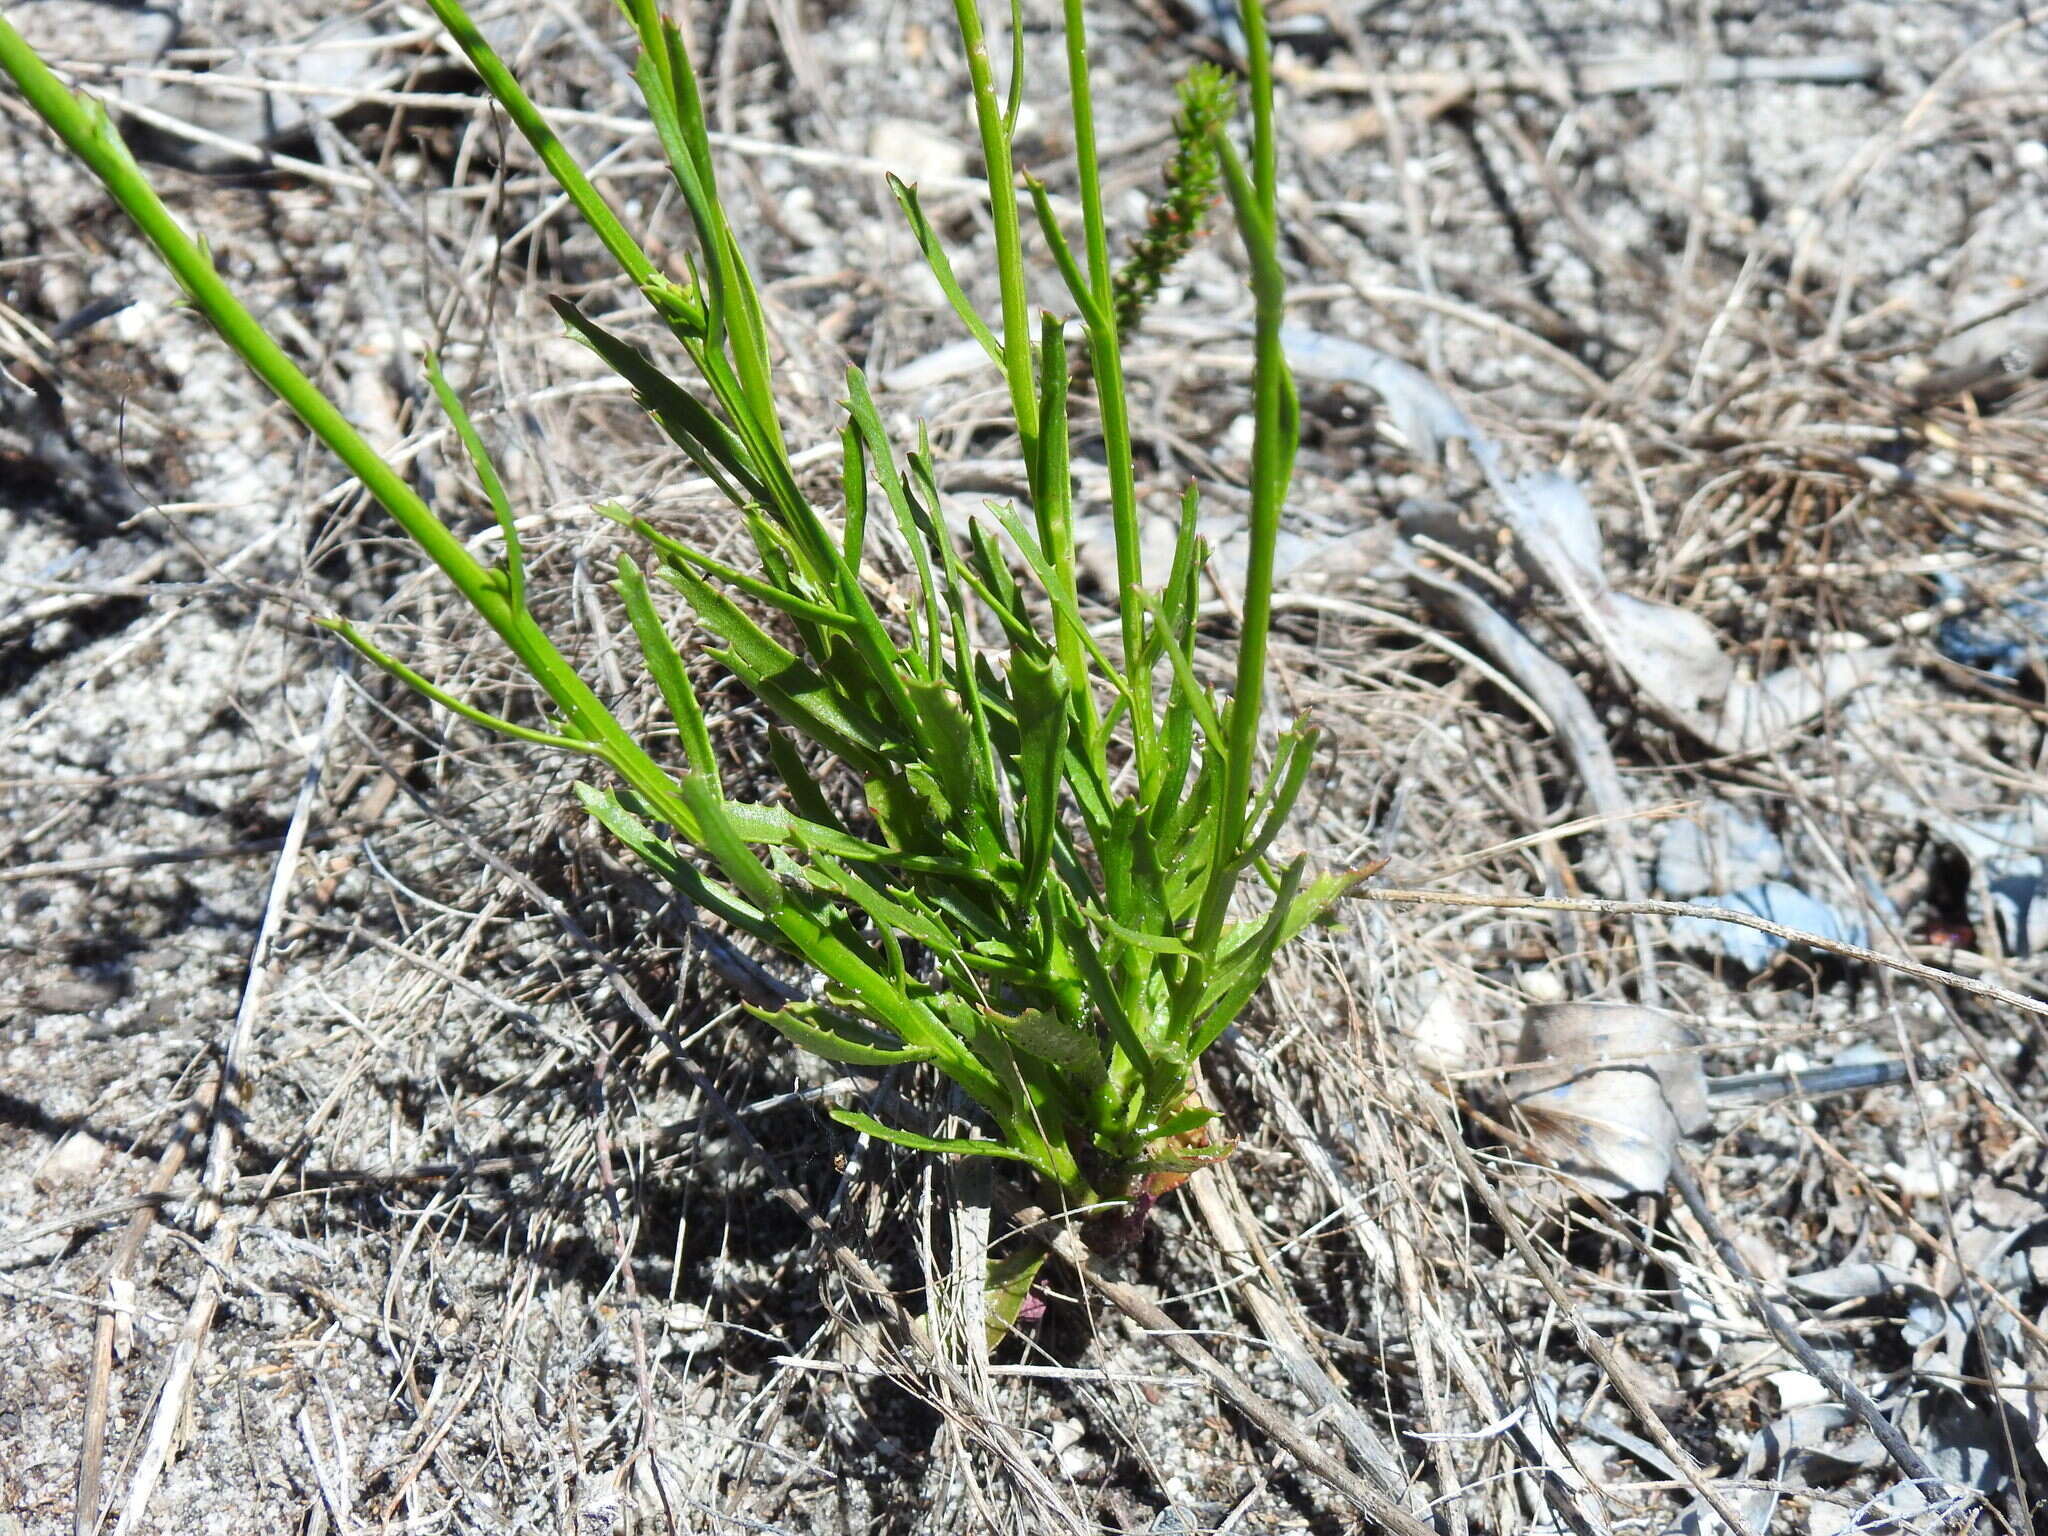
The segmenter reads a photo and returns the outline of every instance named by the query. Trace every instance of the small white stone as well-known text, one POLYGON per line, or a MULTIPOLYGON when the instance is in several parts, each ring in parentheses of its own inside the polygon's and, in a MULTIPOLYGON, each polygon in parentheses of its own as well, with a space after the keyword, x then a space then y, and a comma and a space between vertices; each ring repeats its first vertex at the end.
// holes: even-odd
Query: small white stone
POLYGON ((2024 141, 2014 148, 2014 162, 2021 170, 2038 171, 2048 167, 2048 142, 2034 140, 2024 141))
POLYGON ((870 133, 868 153, 901 179, 911 183, 965 176, 969 159, 964 147, 915 121, 898 118, 884 118, 877 121, 870 133))
POLYGON ((110 1277, 107 1283, 110 1307, 114 1320, 112 1348, 117 1361, 125 1361, 133 1350, 135 1335, 136 1307, 136 1288, 133 1281, 120 1277, 110 1277))
POLYGON ((1954 1170, 1939 1170, 1926 1148, 1914 1148, 1903 1161, 1886 1163, 1883 1172, 1899 1189, 1902 1194, 1911 1199, 1933 1200, 1939 1197, 1945 1185, 1954 1185, 1954 1170))
POLYGON ((1470 1008, 1460 988, 1440 983, 1410 1030, 1411 1050, 1415 1064, 1427 1072, 1450 1074, 1472 1067, 1475 1030, 1470 1008))
POLYGON ((1767 1379, 1777 1392, 1781 1411, 1790 1412, 1799 1408, 1830 1400, 1832 1395, 1818 1380, 1804 1371, 1787 1369, 1771 1373, 1767 1379))
POLYGON ((46 1190, 86 1183, 98 1173, 107 1155, 107 1147, 88 1133, 79 1131, 65 1137, 43 1160, 33 1177, 37 1186, 46 1190))
POLYGON ((680 1302, 668 1308, 664 1321, 668 1330, 666 1343, 670 1353, 678 1355, 696 1355, 714 1352, 723 1341, 723 1329, 700 1305, 688 1302, 680 1302))
POLYGON ((133 345, 144 341, 156 330, 164 312, 162 307, 150 299, 138 299, 123 308, 110 318, 109 323, 115 335, 121 342, 133 345))

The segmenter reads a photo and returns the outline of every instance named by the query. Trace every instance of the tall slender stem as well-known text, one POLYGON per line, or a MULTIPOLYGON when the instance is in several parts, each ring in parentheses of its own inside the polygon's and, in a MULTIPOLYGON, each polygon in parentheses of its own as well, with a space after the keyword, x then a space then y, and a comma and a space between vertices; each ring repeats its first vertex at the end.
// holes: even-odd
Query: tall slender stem
POLYGON ((1110 266, 1106 222, 1101 196, 1099 164, 1094 128, 1083 0, 1064 0, 1064 24, 1079 195, 1082 204, 1089 285, 1098 306, 1113 308, 1113 275, 1110 266))
POLYGON ((1111 510, 1119 590, 1118 601, 1126 680, 1133 702, 1133 740, 1141 776, 1150 773, 1155 753, 1156 730, 1150 681, 1144 662, 1144 609, 1134 598, 1144 579, 1126 386, 1114 318, 1115 302, 1094 125, 1083 0, 1064 0, 1064 23, 1079 194, 1083 213, 1087 287, 1092 298, 1088 330, 1107 463, 1110 471, 1111 510))
POLYGON ((956 19, 967 58, 990 198, 1002 308, 1004 365, 1027 471, 1035 481, 1038 437, 1038 406, 1013 159, 1004 113, 995 95, 992 66, 977 0, 955 0, 956 19))
POLYGON ((621 268, 639 289, 661 275, 650 257, 627 230, 563 144, 457 0, 427 0, 435 15, 468 59, 493 96, 540 157, 548 171, 621 268))
POLYGON ((1247 560, 1235 680, 1224 753, 1224 780, 1215 815, 1214 862, 1196 924, 1194 946, 1199 953, 1221 933, 1238 875, 1262 714, 1277 534, 1292 467, 1295 407, 1290 376, 1281 343, 1285 286, 1277 251, 1277 183, 1272 110, 1273 87, 1269 41, 1259 0, 1241 0, 1253 120, 1251 167, 1248 175, 1225 139, 1217 135, 1251 273, 1255 304, 1254 432, 1247 560))

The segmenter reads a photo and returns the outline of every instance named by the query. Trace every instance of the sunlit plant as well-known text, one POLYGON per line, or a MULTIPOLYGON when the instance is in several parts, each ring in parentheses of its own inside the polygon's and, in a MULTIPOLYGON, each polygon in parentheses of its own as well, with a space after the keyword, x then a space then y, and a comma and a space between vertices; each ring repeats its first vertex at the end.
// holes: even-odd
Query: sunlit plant
POLYGON ((987 320, 968 298, 912 186, 891 182, 910 229, 959 319, 1002 375, 1029 493, 1022 505, 992 505, 958 538, 944 520, 930 445, 892 442, 861 372, 848 372, 838 500, 820 508, 801 490, 778 414, 774 351, 756 285, 721 196, 699 92, 682 37, 651 0, 623 0, 640 45, 636 76, 697 237, 682 271, 658 267, 591 184, 458 1, 429 0, 494 97, 693 366, 695 384, 561 299, 561 320, 632 387, 640 404, 730 503, 754 549, 743 569, 617 508, 646 554, 619 560, 617 590, 673 729, 629 731, 536 622, 513 511, 478 433, 430 360, 430 377, 503 529, 504 559, 483 565, 284 354, 164 208, 97 101, 71 94, 0 19, 0 67, 127 211, 223 338, 344 462, 493 629, 552 706, 526 725, 483 710, 411 669, 343 620, 330 626, 371 660, 442 706, 491 731, 591 760, 579 799, 613 836, 705 911, 797 959, 820 979, 810 997, 760 1016, 808 1052, 871 1068, 929 1064, 967 1095, 983 1123, 978 1135, 941 1139, 846 1108, 834 1116, 862 1133, 928 1152, 990 1156, 1029 1166, 1047 1197, 1070 1208, 1129 1197, 1148 1176, 1169 1178, 1224 1150, 1190 1091, 1191 1067, 1244 1009, 1283 944, 1327 909, 1351 880, 1267 857, 1310 772, 1314 731, 1284 731, 1259 769, 1273 550, 1296 445, 1298 408, 1282 355, 1271 65, 1260 5, 1245 0, 1249 149, 1226 136, 1232 90, 1212 73, 1184 89, 1170 191, 1119 280, 1103 209, 1081 0, 1066 0, 1065 37, 1081 224, 1077 242, 1012 152, 1026 72, 1020 33, 1000 95, 975 0, 955 0, 988 187, 1001 313, 987 320), (1205 687, 1193 659, 1205 561, 1191 485, 1165 580, 1146 586, 1122 339, 1220 186, 1233 210, 1257 302, 1249 545, 1232 688, 1205 687), (698 645, 765 705, 784 793, 770 804, 731 797, 682 652, 698 645), (1106 456, 1119 592, 1114 633, 1097 636, 1075 574, 1073 445, 1085 431, 1106 456), (1078 327, 1027 304, 1025 236, 1032 224, 1078 314, 1078 327), (887 612, 863 584, 863 560, 908 557, 917 595, 908 613, 887 612), (818 786, 818 749, 859 779, 863 812, 847 816, 818 786), (678 630, 656 600, 661 587, 680 595, 689 623, 678 630), (1233 915, 1245 887, 1263 893, 1251 916, 1233 915))

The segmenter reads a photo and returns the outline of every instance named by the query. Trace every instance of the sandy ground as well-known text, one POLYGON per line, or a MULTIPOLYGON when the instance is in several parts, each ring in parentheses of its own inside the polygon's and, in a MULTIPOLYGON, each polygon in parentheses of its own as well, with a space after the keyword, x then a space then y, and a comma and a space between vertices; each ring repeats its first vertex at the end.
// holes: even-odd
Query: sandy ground
MULTIPOLYGON (((911 1339, 987 1200, 971 1173, 851 1139, 818 1108, 835 1095, 940 1104, 931 1083, 845 1084, 737 1008, 742 966, 582 822, 561 761, 483 738, 352 666, 310 621, 338 611, 498 709, 531 707, 468 619, 235 366, 15 99, 0 114, 0 790, 0 1534, 72 1531, 89 1445, 104 1528, 140 1531, 1329 1531, 1364 1528, 1347 1476, 1448 1532, 1747 1530, 2028 1530, 2047 1487, 2048 1244, 2039 970, 2047 933, 2041 577, 2048 356, 2048 26, 2001 4, 1600 4, 1283 6, 1284 204, 1296 321, 1414 366, 1500 448, 1503 478, 1562 468, 1595 510, 1601 592, 1556 577, 1466 443, 1433 454, 1413 429, 1421 389, 1309 377, 1276 663, 1284 699, 1333 735, 1293 841, 1329 863, 1385 857, 1384 886, 1578 901, 1563 912, 1368 903, 1302 947, 1204 1071, 1241 1148, 1155 1212, 1135 1246, 1051 1281, 1045 1320, 988 1361, 959 1329, 911 1339), (1683 1149, 1698 1204, 1599 1177, 1662 1143, 1622 1083, 1513 1111, 1511 1063, 1533 1006, 1658 1000, 1692 1033, 1678 1054, 1716 1078, 1872 1061, 1896 1080, 1816 1097, 1785 1081, 1714 1093, 1683 1149), (1782 729, 1744 737, 1634 643, 1681 611, 1741 687, 1860 656, 1858 679, 1782 729), (1748 957, 1658 916, 1592 910, 1599 898, 1728 896, 1974 982, 1976 993, 1806 947, 1748 957), (1148 1301, 1317 1451, 1302 1459, 1131 1310, 1148 1301), (1556 664, 1549 675, 1488 634, 1488 610, 1556 664)), ((486 538, 490 512, 444 444, 418 358, 437 348, 505 461, 553 626, 612 697, 647 706, 604 580, 618 543, 591 503, 616 497, 703 532, 719 512, 557 326, 544 295, 630 312, 419 14, 406 7, 193 6, 179 18, 86 0, 38 0, 9 17, 123 110, 172 202, 266 319, 465 535, 486 538), (265 101, 225 83, 258 73, 308 89, 265 101)), ((963 507, 1002 487, 1012 451, 886 193, 883 167, 917 178, 971 288, 990 291, 958 55, 943 8, 774 1, 688 17, 783 360, 794 440, 829 446, 843 367, 868 368, 895 427, 925 417, 963 507)), ((1200 477, 1225 554, 1245 472, 1245 283, 1227 238, 1181 268, 1132 353, 1149 509, 1200 477)), ((614 8, 521 2, 487 12, 583 159, 659 246, 681 223, 633 101, 614 8)), ((1094 21, 1112 209, 1134 231, 1165 154, 1172 82, 1220 43, 1174 7, 1143 4, 1094 21)), ((1030 4, 1025 160, 1063 186, 1055 12, 1030 4)), ((734 782, 767 781, 758 708, 728 687, 716 730, 734 782)))

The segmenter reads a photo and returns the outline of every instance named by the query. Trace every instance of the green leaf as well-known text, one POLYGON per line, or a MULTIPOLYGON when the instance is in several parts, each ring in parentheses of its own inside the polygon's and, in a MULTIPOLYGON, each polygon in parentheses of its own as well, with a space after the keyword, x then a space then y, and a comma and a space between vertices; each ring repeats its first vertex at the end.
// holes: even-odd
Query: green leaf
POLYGON ((1144 1038, 1126 1008, 1113 967, 1119 957, 1104 954, 1092 933, 1071 918, 1060 921, 1062 950, 1071 960, 1079 976, 1084 995, 1100 1019, 1114 1046, 1143 1078, 1155 1072, 1158 1060, 1157 1042, 1144 1038))
POLYGON ((1045 649, 1044 645, 1030 625, 1030 618, 1014 575, 982 520, 976 517, 969 520, 969 572, 977 593, 998 615, 1015 644, 1022 643, 1028 648, 1045 649))
POLYGON ((1014 1328, 1036 1280, 1050 1255, 1044 1249, 1025 1243, 1003 1255, 989 1258, 986 1287, 988 1314, 986 1326, 988 1348, 993 1351, 1014 1328))
POLYGON ((727 643, 715 656, 789 726, 867 772, 885 771, 902 749, 874 724, 851 715, 828 682, 692 570, 671 565, 662 575, 682 592, 701 624, 727 643))
POLYGON ((809 877, 817 884, 853 903, 880 929, 894 931, 925 946, 942 959, 958 953, 959 942, 930 909, 907 890, 890 891, 856 873, 823 853, 813 853, 809 877))
POLYGON ((644 658, 678 730, 690 769, 707 777, 722 792, 718 767, 706 723, 681 659, 653 605, 643 573, 630 556, 620 554, 618 587, 644 658))
POLYGON ((888 184, 909 224, 914 237, 932 273, 961 322, 981 345, 999 371, 1005 366, 1002 345, 961 289, 943 245, 922 209, 916 187, 906 184, 892 173, 887 176, 888 184))
POLYGON ((1166 851, 1176 870, 1199 872, 1203 879, 1215 857, 1214 839, 1207 831, 1221 779, 1221 753, 1212 743, 1201 752, 1192 783, 1183 789, 1179 802, 1162 807, 1166 814, 1155 837, 1155 844, 1166 851))
POLYGON ((932 541, 921 523, 929 524, 913 506, 904 481, 895 466, 891 446, 863 374, 857 369, 849 369, 847 375, 849 419, 864 439, 873 472, 893 512, 899 532, 908 547, 915 566, 918 590, 925 608, 921 644, 912 647, 922 652, 927 678, 938 674, 938 650, 943 632, 940 610, 940 586, 935 580, 929 556, 932 541))
POLYGON ((1246 857, 1257 857, 1266 851, 1291 813, 1305 784, 1320 737, 1320 731, 1305 724, 1282 734, 1278 746, 1278 763, 1262 794, 1262 805, 1253 815, 1262 819, 1242 852, 1246 857))
POLYGON ((661 369, 638 347, 610 333, 562 297, 549 296, 556 314, 577 334, 634 390, 636 400, 734 505, 768 500, 768 491, 740 440, 681 384, 661 369))
POLYGON ((1023 869, 1023 884, 1015 898, 1021 908, 1034 902, 1051 868, 1054 840, 1059 830, 1061 772, 1068 729, 1067 680, 1055 660, 1042 660, 1013 650, 1009 666, 1009 685, 1019 733, 1018 803, 1021 837, 1019 860, 1023 869))
POLYGON ((1025 180, 1037 217, 1041 233, 1068 290, 1091 333, 1109 324, 1109 312, 1103 307, 1088 278, 1078 264, 1067 239, 1060 227, 1044 182, 1027 174, 1025 180))
POLYGON ((762 580, 673 539, 659 538, 644 521, 635 520, 635 531, 659 543, 670 559, 727 582, 758 601, 799 621, 850 632, 856 624, 854 617, 790 591, 786 574, 780 582, 762 580))
POLYGON ((1036 1161, 1026 1152, 1000 1142, 974 1138, 936 1138, 887 1126, 867 1114, 844 1108, 833 1108, 829 1113, 834 1120, 869 1137, 919 1151, 944 1155, 982 1156, 1029 1163, 1036 1161))
POLYGON ((438 705, 496 734, 542 746, 588 755, 603 755, 603 748, 585 739, 527 728, 471 705, 430 680, 376 645, 347 621, 338 619, 319 619, 314 622, 340 637, 370 662, 438 705))
POLYGON ((790 734, 778 729, 771 729, 768 734, 768 749, 770 758, 794 806, 805 820, 850 836, 838 811, 822 792, 815 769, 799 755, 790 734))
POLYGON ((1189 655, 1168 623, 1157 598, 1150 594, 1140 594, 1139 598, 1154 616, 1153 633, 1158 636, 1171 663, 1177 686, 1176 698, 1193 710, 1206 740, 1220 744, 1227 740, 1222 723, 1214 709, 1212 693, 1197 678, 1189 655))
POLYGON ((741 900, 734 892, 710 881, 669 843, 655 835, 645 822, 624 807, 615 794, 578 781, 573 788, 584 809, 647 866, 668 881, 688 899, 763 942, 775 943, 778 933, 759 909, 741 900))
POLYGON ((1199 604, 1200 579, 1208 557, 1208 548, 1199 533, 1199 499, 1197 487, 1191 482, 1184 491, 1169 575, 1161 593, 1161 612, 1167 632, 1176 637, 1184 649, 1191 645, 1199 604))
POLYGON ((1275 953, 1365 877, 1361 870, 1320 877, 1302 890, 1305 858, 1296 858, 1285 872, 1274 906, 1264 921, 1238 943, 1208 985, 1196 1012, 1198 1020, 1188 1034, 1190 1055, 1199 1057, 1235 1019, 1270 971, 1275 953))
POLYGON ((1018 1052, 1049 1064, 1059 1072, 1076 1076, 1084 1088, 1091 1091, 1106 1078, 1106 1067, 1099 1044, 1091 1034, 1060 1018, 1058 1014, 1048 1009, 1031 1009, 1014 1016, 984 1008, 983 1015, 1018 1052))
POLYGON ((978 798, 980 758, 971 721, 945 682, 931 678, 910 681, 908 688, 917 713, 920 739, 928 745, 923 766, 931 773, 954 817, 972 816, 978 798))
POLYGON ((1071 441, 1068 416, 1069 364, 1062 318, 1050 312, 1041 313, 1038 459, 1032 485, 1040 548, 1063 596, 1073 598, 1071 441))
POLYGON ((1195 712, 1177 687, 1169 692, 1160 737, 1161 753, 1153 781, 1146 786, 1147 815, 1146 820, 1148 834, 1155 844, 1167 847, 1169 840, 1163 835, 1182 804, 1189 770, 1193 762, 1195 739, 1195 712))
POLYGON ((774 1010, 747 1005, 747 1012, 767 1023, 803 1049, 833 1062, 862 1066, 900 1066, 931 1060, 935 1053, 929 1049, 892 1044, 889 1039, 838 1010, 817 1002, 798 1002, 774 1010))
POLYGON ((843 525, 842 553, 846 564, 857 567, 864 549, 868 496, 868 481, 863 438, 855 425, 850 423, 841 432, 842 448, 841 484, 846 503, 843 525))
POLYGON ((491 505, 505 544, 505 568, 508 598, 514 610, 526 610, 523 562, 519 537, 506 491, 490 456, 463 405, 444 377, 437 358, 430 353, 425 360, 429 381, 466 452, 491 505))
POLYGON ((1134 899, 1133 880, 1137 859, 1137 825, 1142 810, 1135 801, 1126 798, 1116 801, 1112 807, 1108 826, 1095 839, 1095 851, 1101 868, 1105 907, 1116 911, 1118 923, 1137 921, 1140 914, 1134 899))
POLYGON ((1193 959, 1195 953, 1182 941, 1170 936, 1146 932, 1120 923, 1100 910, 1089 913, 1091 921, 1123 943, 1152 954, 1193 959))
POLYGON ((789 893, 752 852, 727 814, 727 806, 717 786, 706 776, 693 771, 685 775, 681 785, 683 800, 698 822, 697 835, 704 849, 742 895, 772 920, 781 912, 789 893))
POLYGON ((1072 591, 1048 562, 1035 536, 1025 526, 1012 507, 989 501, 985 507, 1007 533, 1061 620, 1068 625, 1095 663, 1102 677, 1127 704, 1131 695, 1121 673, 1092 634, 1072 591))
POLYGON ((1146 1135, 1148 1140, 1165 1140, 1185 1135, 1219 1118, 1214 1110, 1198 1105, 1181 1111, 1155 1124, 1146 1135))

